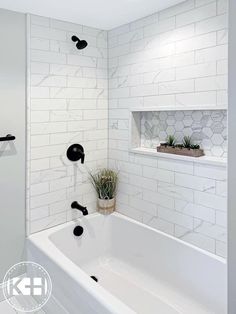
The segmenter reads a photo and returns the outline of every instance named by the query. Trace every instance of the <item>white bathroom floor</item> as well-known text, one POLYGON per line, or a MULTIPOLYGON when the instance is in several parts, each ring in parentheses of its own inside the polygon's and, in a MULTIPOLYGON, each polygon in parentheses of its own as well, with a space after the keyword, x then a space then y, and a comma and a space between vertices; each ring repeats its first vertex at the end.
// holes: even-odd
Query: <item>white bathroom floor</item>
POLYGON ((165 314, 207 314, 213 313, 200 304, 184 295, 172 287, 167 286, 164 282, 159 282, 151 277, 148 273, 144 273, 140 270, 114 257, 108 258, 103 257, 86 264, 82 265, 82 267, 87 274, 96 276, 99 284, 118 298, 139 314, 154 314, 158 313, 165 314))

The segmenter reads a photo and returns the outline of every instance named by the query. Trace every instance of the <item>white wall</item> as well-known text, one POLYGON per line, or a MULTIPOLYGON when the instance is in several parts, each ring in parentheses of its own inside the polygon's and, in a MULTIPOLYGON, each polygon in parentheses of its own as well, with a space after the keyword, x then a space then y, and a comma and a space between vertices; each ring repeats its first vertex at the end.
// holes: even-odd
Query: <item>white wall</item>
POLYGON ((1 254, 0 283, 6 271, 14 264, 24 260, 25 226, 25 160, 25 145, 26 129, 25 125, 26 105, 25 89, 26 85, 26 43, 25 32, 26 26, 25 15, 0 9, 0 40, 1 44, 0 55, 0 102, 1 106, 0 121, 0 137, 12 134, 17 137, 14 142, 0 142, 0 213, 1 217, 0 222, 0 250, 1 254))
POLYGON ((30 80, 31 91, 28 109, 28 210, 29 232, 35 232, 72 219, 78 215, 70 209, 71 201, 76 200, 87 206, 91 212, 96 209, 95 195, 87 178, 87 168, 92 169, 107 165, 107 123, 108 95, 107 82, 109 81, 109 165, 120 169, 120 181, 117 206, 119 211, 125 214, 209 251, 221 256, 226 256, 226 163, 222 160, 214 162, 198 163, 191 161, 174 161, 169 159, 133 154, 128 151, 128 130, 129 110, 134 107, 151 107, 160 106, 191 108, 227 108, 227 59, 228 55, 227 32, 227 0, 199 1, 189 0, 179 5, 113 30, 109 32, 109 80, 107 78, 107 32, 73 24, 35 16, 29 18, 30 41, 29 50, 30 80), (79 165, 76 169, 66 159, 65 155, 68 144, 78 142, 85 146, 86 158, 85 165, 79 165), (79 52, 70 38, 75 33, 90 44, 85 50, 79 52))
POLYGON ((28 208, 29 233, 32 233, 72 219, 81 214, 75 210, 71 210, 70 205, 72 201, 77 201, 88 208, 90 213, 96 209, 95 194, 88 180, 87 169, 96 169, 107 165, 108 111, 107 78, 107 32, 87 27, 36 16, 29 16, 29 23, 28 27, 29 35, 29 76, 30 93, 28 109, 28 208), (80 143, 85 147, 85 165, 78 164, 74 167, 66 157, 66 150, 72 143, 80 143), (71 35, 76 35, 80 38, 88 41, 86 49, 80 51, 76 49, 75 44, 71 39, 71 35))
POLYGON ((229 3, 229 105, 228 120, 229 134, 228 132, 229 140, 229 147, 228 170, 228 183, 229 187, 228 192, 228 314, 236 314, 236 297, 235 299, 236 292, 236 249, 236 210, 235 212, 236 196, 235 189, 236 183, 236 170, 235 157, 236 153, 235 148, 235 142, 234 140, 236 132, 236 128, 235 124, 236 118, 236 109, 235 105, 236 101, 236 91, 235 87, 236 77, 236 21, 235 17, 236 7, 236 3, 234 0, 230 0, 229 3))
POLYGON ((109 53, 110 75, 109 79, 110 91, 110 108, 125 108, 129 105, 158 106, 176 106, 191 107, 196 105, 200 108, 207 106, 216 107, 227 103, 227 54, 228 50, 227 41, 227 21, 226 6, 227 0, 201 1, 189 0, 181 4, 130 24, 125 25, 109 32, 109 53))
POLYGON ((210 107, 216 109, 222 106, 227 107, 227 60, 228 56, 227 17, 227 0, 200 1, 189 0, 181 4, 148 17, 109 31, 109 165, 120 169, 120 182, 118 198, 118 210, 125 214, 209 251, 221 256, 226 256, 226 164, 217 165, 211 162, 207 164, 201 164, 192 162, 172 161, 168 159, 134 154, 129 152, 128 140, 129 134, 129 109, 138 107, 145 108, 170 107, 174 109, 181 106, 183 109, 195 107, 203 109, 210 107))

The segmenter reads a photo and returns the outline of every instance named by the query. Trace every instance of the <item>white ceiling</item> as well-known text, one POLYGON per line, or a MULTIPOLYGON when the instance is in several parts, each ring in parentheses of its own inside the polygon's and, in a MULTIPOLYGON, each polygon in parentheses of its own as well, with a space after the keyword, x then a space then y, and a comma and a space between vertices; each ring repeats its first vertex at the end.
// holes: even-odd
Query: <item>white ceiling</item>
POLYGON ((3 8, 16 11, 35 14, 72 22, 102 29, 111 29, 143 17, 161 10, 184 1, 185 0, 0 0, 0 8, 3 8))

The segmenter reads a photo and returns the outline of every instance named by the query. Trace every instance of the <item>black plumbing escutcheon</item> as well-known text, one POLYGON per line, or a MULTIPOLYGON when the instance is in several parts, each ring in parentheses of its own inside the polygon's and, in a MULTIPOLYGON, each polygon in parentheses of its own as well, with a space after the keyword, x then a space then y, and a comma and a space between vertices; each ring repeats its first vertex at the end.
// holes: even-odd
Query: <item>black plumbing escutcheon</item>
POLYGON ((92 275, 93 276, 89 276, 96 282, 98 282, 98 278, 96 276, 92 275))
POLYGON ((73 234, 76 236, 81 236, 83 233, 83 227, 81 226, 76 226, 73 231, 73 234))
POLYGON ((67 150, 67 157, 69 160, 74 162, 80 160, 81 160, 82 165, 84 163, 85 155, 83 146, 79 144, 72 144, 67 150))

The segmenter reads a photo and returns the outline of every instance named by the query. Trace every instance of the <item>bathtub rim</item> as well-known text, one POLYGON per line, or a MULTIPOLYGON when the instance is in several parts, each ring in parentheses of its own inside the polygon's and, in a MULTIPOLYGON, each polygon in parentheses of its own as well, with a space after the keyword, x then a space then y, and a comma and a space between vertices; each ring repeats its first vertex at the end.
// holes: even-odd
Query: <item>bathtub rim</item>
POLYGON ((114 212, 112 213, 108 216, 103 215, 97 212, 90 214, 86 217, 80 218, 67 222, 64 223, 29 235, 27 239, 34 243, 36 243, 36 241, 40 240, 41 237, 46 238, 56 247, 59 252, 65 256, 57 247, 50 238, 53 234, 65 228, 66 227, 72 226, 77 223, 81 223, 85 219, 88 221, 94 218, 99 216, 103 216, 108 218, 111 216, 117 217, 121 219, 123 219, 139 226, 143 228, 145 228, 162 236, 168 238, 173 241, 175 241, 183 245, 201 253, 218 261, 221 262, 227 266, 227 258, 221 257, 215 254, 200 248, 194 245, 162 231, 154 228, 134 219, 124 215, 118 212, 114 212))

